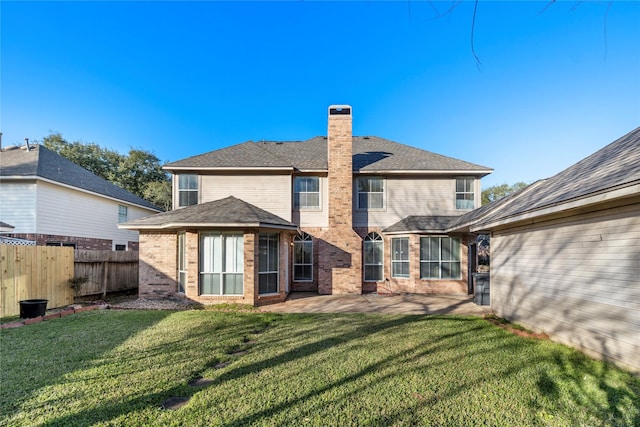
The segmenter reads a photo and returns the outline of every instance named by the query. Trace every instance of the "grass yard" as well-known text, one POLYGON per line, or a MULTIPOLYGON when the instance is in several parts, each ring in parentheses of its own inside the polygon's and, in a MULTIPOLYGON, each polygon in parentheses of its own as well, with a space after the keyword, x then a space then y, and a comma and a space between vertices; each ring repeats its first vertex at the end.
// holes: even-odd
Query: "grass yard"
POLYGON ((515 336, 479 318, 358 314, 324 315, 290 315, 207 310, 175 312, 99 310, 0 332, 0 425, 49 426, 124 425, 134 426, 305 425, 321 426, 460 425, 640 426, 640 379, 562 345, 515 336), (173 410, 161 408, 168 398, 190 399, 183 407, 173 410), (189 384, 200 377, 205 383, 197 387, 189 384))

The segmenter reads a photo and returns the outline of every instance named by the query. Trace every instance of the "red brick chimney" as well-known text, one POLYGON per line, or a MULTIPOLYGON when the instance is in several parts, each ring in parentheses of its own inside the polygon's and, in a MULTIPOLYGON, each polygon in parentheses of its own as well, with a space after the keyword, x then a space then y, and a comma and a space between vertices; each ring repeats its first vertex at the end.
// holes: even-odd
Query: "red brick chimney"
POLYGON ((362 240, 353 229, 353 221, 352 208, 353 204, 352 137, 352 108, 347 105, 333 105, 329 107, 327 144, 328 156, 328 228, 322 231, 319 236, 319 264, 318 293, 323 294, 362 294, 362 240))

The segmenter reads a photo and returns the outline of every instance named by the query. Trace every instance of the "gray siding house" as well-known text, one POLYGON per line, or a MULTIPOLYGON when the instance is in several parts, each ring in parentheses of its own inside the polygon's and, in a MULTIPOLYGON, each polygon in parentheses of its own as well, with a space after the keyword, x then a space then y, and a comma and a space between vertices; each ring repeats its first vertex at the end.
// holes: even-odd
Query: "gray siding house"
POLYGON ((547 333, 554 339, 579 348, 588 353, 640 372, 640 127, 554 176, 534 184, 516 194, 461 217, 448 231, 491 232, 491 307, 497 315, 547 333))

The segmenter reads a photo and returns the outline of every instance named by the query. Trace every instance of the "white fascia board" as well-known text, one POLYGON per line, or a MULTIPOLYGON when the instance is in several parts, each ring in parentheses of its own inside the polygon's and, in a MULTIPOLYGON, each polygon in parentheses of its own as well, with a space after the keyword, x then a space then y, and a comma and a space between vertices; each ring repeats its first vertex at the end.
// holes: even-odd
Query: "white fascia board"
POLYGON ((162 212, 162 210, 158 210, 131 202, 120 199, 84 189, 81 188, 38 176, 13 176, 9 177, 2 177, 1 181, 8 179, 12 181, 29 180, 33 180, 46 182, 51 184, 70 189, 84 193, 89 194, 106 199, 115 201, 119 203, 119 204, 133 206, 148 210, 153 212, 160 213, 162 212))
POLYGON ((468 176, 478 176, 483 177, 493 172, 492 168, 484 170, 359 170, 354 172, 354 174, 369 175, 445 175, 468 176))
POLYGON ((240 228, 244 229, 249 228, 261 228, 293 230, 298 230, 298 226, 290 226, 265 223, 226 223, 222 224, 218 223, 192 223, 171 222, 159 225, 139 225, 123 223, 118 225, 119 228, 137 230, 164 230, 171 229, 194 228, 233 228, 237 229, 240 228))
POLYGON ((235 171, 250 172, 257 171, 255 172, 266 171, 285 171, 290 172, 294 170, 294 168, 290 166, 284 167, 163 167, 164 170, 173 171, 189 171, 195 173, 202 171, 214 171, 231 172, 235 171))
POLYGON ((382 234, 387 235, 406 235, 410 234, 412 235, 421 234, 440 235, 442 236, 447 235, 447 231, 440 229, 429 229, 425 230, 407 230, 403 231, 387 232, 383 231, 382 234))
POLYGON ((471 228, 472 232, 491 230, 496 227, 520 221, 533 219, 544 216, 581 208, 640 194, 640 182, 635 184, 612 190, 606 190, 589 196, 562 202, 503 218, 499 218, 491 222, 485 223, 481 223, 476 226, 471 228))

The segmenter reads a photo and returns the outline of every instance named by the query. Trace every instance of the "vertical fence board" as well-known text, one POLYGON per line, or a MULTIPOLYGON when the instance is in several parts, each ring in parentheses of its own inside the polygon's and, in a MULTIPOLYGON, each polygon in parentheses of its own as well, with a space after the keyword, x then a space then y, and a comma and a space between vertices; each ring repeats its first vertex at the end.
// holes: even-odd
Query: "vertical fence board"
POLYGON ((75 250, 75 277, 87 277, 87 282, 82 285, 77 295, 82 296, 95 295, 138 288, 138 252, 130 251, 99 251, 75 250))
POLYGON ((19 301, 26 299, 49 299, 48 308, 55 308, 73 303, 73 292, 68 283, 73 276, 73 249, 64 247, 24 246, 0 245, 0 317, 15 315, 19 314, 19 301))
POLYGON ((92 295, 138 288, 138 253, 129 251, 75 251, 71 248, 63 247, 0 245, 0 317, 15 315, 19 314, 19 300, 41 298, 49 300, 48 308, 60 307, 73 303, 74 293, 68 281, 74 277, 87 277, 88 281, 81 286, 78 296, 92 295))

